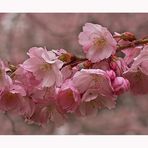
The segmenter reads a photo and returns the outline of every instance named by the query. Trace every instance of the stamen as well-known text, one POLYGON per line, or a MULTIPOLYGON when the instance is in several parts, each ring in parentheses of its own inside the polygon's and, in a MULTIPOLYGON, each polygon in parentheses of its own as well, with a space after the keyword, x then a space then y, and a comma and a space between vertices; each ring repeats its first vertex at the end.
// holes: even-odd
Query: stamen
POLYGON ((43 64, 40 68, 41 70, 46 72, 47 71, 51 69, 51 65, 49 64, 43 64))
POLYGON ((95 38, 94 42, 94 46, 99 49, 104 47, 106 44, 106 40, 103 38, 95 38))

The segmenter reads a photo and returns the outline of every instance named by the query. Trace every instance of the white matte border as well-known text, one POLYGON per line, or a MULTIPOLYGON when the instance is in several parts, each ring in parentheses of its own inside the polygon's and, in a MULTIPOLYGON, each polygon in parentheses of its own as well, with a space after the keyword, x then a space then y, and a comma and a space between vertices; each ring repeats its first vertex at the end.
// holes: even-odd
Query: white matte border
POLYGON ((82 136, 78 135, 80 136, 0 136, 0 147, 5 148, 29 148, 43 148, 41 147, 48 148, 140 148, 138 147, 144 148, 148 146, 148 140, 146 136, 82 136))
POLYGON ((1 0, 0 3, 0 11, 3 12, 147 12, 148 10, 148 1, 146 0, 1 0))

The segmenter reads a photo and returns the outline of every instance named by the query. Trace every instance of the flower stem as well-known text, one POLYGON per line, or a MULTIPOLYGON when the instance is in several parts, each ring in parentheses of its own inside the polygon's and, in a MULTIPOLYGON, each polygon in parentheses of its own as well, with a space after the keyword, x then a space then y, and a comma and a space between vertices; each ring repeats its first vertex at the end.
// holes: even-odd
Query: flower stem
POLYGON ((117 50, 120 51, 125 49, 128 48, 137 47, 135 46, 143 45, 148 43, 148 38, 144 39, 135 40, 132 42, 126 45, 121 46, 119 45, 117 46, 117 50))
MULTIPOLYGON (((121 45, 123 46, 117 45, 117 51, 119 51, 129 48, 135 47, 141 45, 148 44, 148 38, 143 39, 135 40, 126 45, 121 45)), ((62 68, 68 65, 71 65, 72 67, 75 66, 80 63, 89 60, 85 58, 80 58, 75 56, 75 58, 71 61, 67 63, 64 64, 62 68)))

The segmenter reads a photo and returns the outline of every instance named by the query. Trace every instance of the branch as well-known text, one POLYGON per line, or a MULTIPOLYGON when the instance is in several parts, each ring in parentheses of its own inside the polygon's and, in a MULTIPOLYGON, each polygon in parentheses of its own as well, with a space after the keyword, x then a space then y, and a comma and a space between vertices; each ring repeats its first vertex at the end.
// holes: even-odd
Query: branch
MULTIPOLYGON (((148 38, 143 39, 135 40, 126 45, 121 45, 123 46, 117 45, 117 51, 120 51, 128 48, 135 47, 141 45, 148 44, 148 38)), ((68 65, 71 65, 72 67, 75 66, 80 63, 89 60, 85 58, 79 58, 75 56, 72 61, 69 62, 64 64, 62 68, 68 65)))
POLYGON ((127 48, 135 47, 141 45, 147 44, 148 42, 148 38, 144 39, 135 40, 132 42, 126 45, 120 46, 119 44, 117 47, 118 52, 119 51, 123 50, 127 48))
POLYGON ((67 63, 64 64, 62 68, 66 66, 71 65, 73 67, 80 63, 88 60, 89 59, 84 58, 80 58, 75 56, 75 58, 71 61, 67 63))
POLYGON ((17 133, 16 129, 15 128, 15 124, 11 117, 10 116, 8 112, 5 112, 5 115, 11 124, 12 128, 12 133, 16 135, 17 133))

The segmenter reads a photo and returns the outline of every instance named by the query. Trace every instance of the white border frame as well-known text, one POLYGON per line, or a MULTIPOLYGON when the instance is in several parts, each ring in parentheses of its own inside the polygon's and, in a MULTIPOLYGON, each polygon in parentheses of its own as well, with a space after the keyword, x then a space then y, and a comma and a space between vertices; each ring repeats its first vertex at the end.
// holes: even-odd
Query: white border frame
POLYGON ((0 3, 0 11, 3 12, 47 12, 133 12, 147 12, 148 10, 148 1, 146 0, 23 0, 1 0, 0 3))

